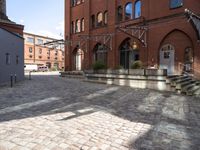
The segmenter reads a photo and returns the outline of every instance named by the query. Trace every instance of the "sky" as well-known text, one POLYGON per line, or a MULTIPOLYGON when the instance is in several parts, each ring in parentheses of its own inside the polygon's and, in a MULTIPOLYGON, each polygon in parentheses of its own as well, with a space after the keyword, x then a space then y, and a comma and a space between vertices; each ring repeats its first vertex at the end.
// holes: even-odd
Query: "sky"
POLYGON ((17 23, 17 24, 21 24, 25 26, 25 32, 47 36, 60 39, 63 38, 64 32, 64 0, 7 0, 7 15, 11 21, 13 21, 17 23))

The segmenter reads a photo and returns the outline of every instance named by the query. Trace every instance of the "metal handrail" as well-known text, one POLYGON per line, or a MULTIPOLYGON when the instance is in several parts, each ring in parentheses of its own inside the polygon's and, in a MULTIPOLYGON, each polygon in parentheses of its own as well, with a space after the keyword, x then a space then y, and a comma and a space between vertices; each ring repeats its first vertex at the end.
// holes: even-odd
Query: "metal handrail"
MULTIPOLYGON (((185 67, 187 67, 187 65, 179 62, 179 69, 181 69, 183 73, 184 74, 188 76, 192 76, 194 79, 198 79, 199 78, 195 77, 194 70, 191 66, 191 70, 192 74, 191 74, 184 70, 185 67)), ((199 71, 195 69, 195 72, 199 72, 200 74, 200 71, 199 71)))

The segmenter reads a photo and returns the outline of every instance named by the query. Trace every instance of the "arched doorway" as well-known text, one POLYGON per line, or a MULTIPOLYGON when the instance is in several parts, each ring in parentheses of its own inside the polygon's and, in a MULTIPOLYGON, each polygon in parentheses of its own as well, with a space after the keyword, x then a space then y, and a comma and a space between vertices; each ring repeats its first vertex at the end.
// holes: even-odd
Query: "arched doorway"
POLYGON ((188 34, 187 34, 183 31, 176 29, 168 33, 163 39, 160 45, 159 52, 160 64, 160 68, 163 69, 167 69, 169 75, 176 74, 181 74, 185 72, 187 70, 191 70, 193 65, 193 61, 191 61, 193 58, 193 44, 191 39, 188 34))
POLYGON ((119 48, 120 54, 120 66, 121 66, 125 69, 129 69, 133 63, 134 62, 140 59, 139 54, 139 50, 136 42, 130 40, 132 39, 128 38, 124 40, 121 44, 119 48))
POLYGON ((100 43, 97 43, 94 48, 94 60, 95 62, 99 61, 97 62, 101 62, 104 63, 107 67, 107 56, 108 48, 104 45, 100 43))
POLYGON ((84 68, 83 67, 84 53, 82 49, 78 48, 77 47, 74 51, 74 69, 78 71, 80 71, 84 68))
POLYGON ((160 69, 166 69, 168 70, 168 74, 172 74, 174 73, 174 69, 175 55, 175 51, 174 46, 170 45, 171 44, 167 44, 163 46, 160 50, 160 69))

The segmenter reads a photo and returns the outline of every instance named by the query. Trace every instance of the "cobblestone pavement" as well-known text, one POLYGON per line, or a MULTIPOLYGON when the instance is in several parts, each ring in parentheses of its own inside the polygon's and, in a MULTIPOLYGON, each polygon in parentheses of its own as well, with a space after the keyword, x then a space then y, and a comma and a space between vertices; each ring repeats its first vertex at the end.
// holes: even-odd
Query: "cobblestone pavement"
POLYGON ((18 84, 14 88, 4 87, 0 87, 0 150, 89 150, 149 150, 175 150, 179 149, 184 150, 196 150, 200 149, 200 99, 178 95, 171 93, 163 93, 152 90, 134 89, 126 87, 108 86, 108 85, 88 83, 73 79, 61 78, 57 76, 34 75, 31 81, 27 80, 18 84))

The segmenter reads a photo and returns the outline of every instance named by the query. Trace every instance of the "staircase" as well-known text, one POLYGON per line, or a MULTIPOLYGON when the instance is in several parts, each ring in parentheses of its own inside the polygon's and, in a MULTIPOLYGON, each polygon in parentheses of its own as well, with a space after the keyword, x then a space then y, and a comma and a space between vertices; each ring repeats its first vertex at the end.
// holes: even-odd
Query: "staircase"
POLYGON ((172 90, 177 92, 178 93, 184 94, 190 96, 195 96, 200 97, 200 81, 196 80, 191 76, 187 75, 175 75, 171 76, 168 76, 166 82, 168 84, 169 84, 172 90))

